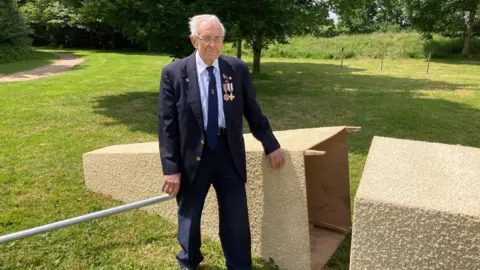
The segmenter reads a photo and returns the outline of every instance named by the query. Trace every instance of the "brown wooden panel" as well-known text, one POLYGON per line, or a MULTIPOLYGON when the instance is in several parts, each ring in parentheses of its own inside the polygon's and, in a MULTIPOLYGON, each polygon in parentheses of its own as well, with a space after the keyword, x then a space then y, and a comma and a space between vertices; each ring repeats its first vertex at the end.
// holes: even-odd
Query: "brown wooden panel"
POLYGON ((315 225, 343 232, 351 232, 351 217, 349 175, 348 152, 348 132, 346 131, 335 135, 312 148, 313 150, 326 151, 325 155, 313 156, 305 156, 305 166, 309 220, 315 225))

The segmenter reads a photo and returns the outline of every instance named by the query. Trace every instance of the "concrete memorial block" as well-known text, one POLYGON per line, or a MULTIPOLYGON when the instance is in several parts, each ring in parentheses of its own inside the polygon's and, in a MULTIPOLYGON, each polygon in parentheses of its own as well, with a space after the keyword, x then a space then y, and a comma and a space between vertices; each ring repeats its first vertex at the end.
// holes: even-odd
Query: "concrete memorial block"
MULTIPOLYGON (((348 134, 360 128, 339 126, 332 127, 278 131, 274 133, 285 151, 286 165, 278 170, 272 169, 263 151, 262 145, 250 134, 244 134, 247 164, 247 195, 252 236, 252 252, 268 261, 271 257, 281 269, 321 269, 344 238, 345 234, 351 231, 351 222, 348 153, 348 134)), ((127 203, 161 195, 163 180, 158 146, 158 142, 111 146, 83 154, 85 182, 88 189, 127 203)), ((206 200, 202 220, 202 234, 218 240, 218 216, 215 192, 212 186, 206 200)), ((162 216, 175 223, 177 206, 175 200, 165 202, 142 209, 162 216)))
POLYGON ((379 137, 374 137, 368 156, 360 184, 355 198, 351 252, 350 269, 446 269, 480 270, 480 149, 462 146, 379 137))

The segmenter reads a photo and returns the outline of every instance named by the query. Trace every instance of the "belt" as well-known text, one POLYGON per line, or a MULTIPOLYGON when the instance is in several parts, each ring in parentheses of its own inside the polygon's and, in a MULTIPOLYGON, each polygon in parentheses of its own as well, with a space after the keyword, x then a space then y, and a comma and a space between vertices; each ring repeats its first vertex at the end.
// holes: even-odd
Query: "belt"
MULTIPOLYGON (((220 127, 218 129, 218 135, 225 135, 226 133, 226 128, 220 127)), ((207 134, 207 130, 204 130, 205 134, 207 134)))

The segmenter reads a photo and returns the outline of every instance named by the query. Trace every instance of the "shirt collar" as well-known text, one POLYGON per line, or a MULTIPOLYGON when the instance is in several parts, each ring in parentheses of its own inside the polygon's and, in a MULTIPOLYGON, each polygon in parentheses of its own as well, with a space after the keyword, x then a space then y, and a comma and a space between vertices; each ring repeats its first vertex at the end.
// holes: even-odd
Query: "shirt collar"
MULTIPOLYGON (((200 56, 197 49, 196 54, 196 62, 197 70, 198 74, 202 74, 206 69, 208 67, 207 65, 200 56)), ((214 66, 214 69, 218 71, 219 71, 219 66, 218 59, 217 59, 213 62, 212 66, 214 66)))

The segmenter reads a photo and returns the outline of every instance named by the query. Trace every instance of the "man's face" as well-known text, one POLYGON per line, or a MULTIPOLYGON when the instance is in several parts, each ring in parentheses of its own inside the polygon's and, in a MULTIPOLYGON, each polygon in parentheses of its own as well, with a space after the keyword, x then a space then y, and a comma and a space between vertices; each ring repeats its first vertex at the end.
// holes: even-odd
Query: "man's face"
POLYGON ((222 29, 218 21, 213 20, 211 21, 206 21, 199 23, 198 28, 198 37, 192 36, 191 41, 193 45, 198 51, 200 56, 207 65, 211 65, 220 55, 223 44, 223 40, 222 29))

